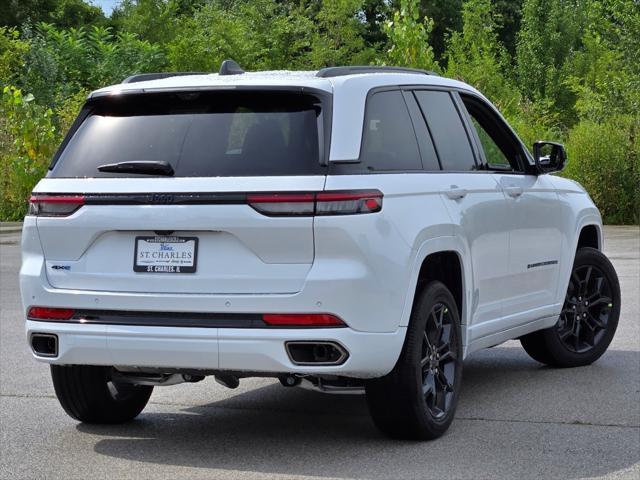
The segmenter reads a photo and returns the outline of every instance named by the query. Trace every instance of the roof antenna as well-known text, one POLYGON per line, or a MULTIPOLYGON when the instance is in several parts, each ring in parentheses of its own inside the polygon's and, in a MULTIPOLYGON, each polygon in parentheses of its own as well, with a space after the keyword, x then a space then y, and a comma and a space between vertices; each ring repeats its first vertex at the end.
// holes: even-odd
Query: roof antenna
POLYGON ((236 75, 245 73, 245 71, 241 68, 239 64, 233 60, 227 59, 222 62, 219 72, 219 75, 236 75))

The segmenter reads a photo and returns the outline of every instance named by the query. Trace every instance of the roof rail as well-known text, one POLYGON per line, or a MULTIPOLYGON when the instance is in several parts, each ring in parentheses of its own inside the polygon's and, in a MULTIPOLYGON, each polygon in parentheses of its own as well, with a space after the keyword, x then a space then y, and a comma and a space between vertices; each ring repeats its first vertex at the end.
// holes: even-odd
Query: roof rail
POLYGON ((168 78, 176 76, 199 75, 207 75, 211 72, 165 72, 163 73, 146 73, 133 75, 126 78, 121 82, 122 84, 131 83, 161 79, 168 78))
POLYGON ((430 75, 437 75, 435 72, 405 67, 389 66, 341 66, 337 67, 329 67, 321 69, 316 73, 316 77, 327 78, 354 74, 375 73, 408 73, 430 75))

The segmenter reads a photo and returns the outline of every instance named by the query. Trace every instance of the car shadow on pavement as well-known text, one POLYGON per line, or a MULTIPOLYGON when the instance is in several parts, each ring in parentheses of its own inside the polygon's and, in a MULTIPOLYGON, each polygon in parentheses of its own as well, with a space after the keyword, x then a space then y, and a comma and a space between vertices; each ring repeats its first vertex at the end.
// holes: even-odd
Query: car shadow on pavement
POLYGON ((640 413, 637 406, 639 386, 640 352, 610 351, 594 365, 577 369, 556 370, 544 367, 529 359, 520 348, 501 347, 477 353, 465 362, 464 387, 456 419, 447 435, 434 442, 413 442, 389 440, 377 432, 369 418, 364 396, 327 395, 273 384, 241 393, 225 400, 198 406, 179 407, 153 403, 136 421, 120 426, 77 425, 79 431, 97 436, 94 450, 101 455, 154 464, 274 474, 341 476, 357 478, 420 478, 441 476, 450 478, 535 477, 574 478, 597 476, 629 468, 638 461, 640 413), (618 369, 622 364, 627 370, 622 375, 618 369))

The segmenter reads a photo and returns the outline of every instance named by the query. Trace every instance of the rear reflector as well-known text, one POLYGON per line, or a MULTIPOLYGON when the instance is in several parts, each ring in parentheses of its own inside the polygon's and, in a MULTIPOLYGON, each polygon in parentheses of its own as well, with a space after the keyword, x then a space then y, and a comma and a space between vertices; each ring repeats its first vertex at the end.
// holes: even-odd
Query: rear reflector
POLYGON ((73 309, 64 308, 60 308, 44 307, 35 306, 29 308, 27 315, 29 319, 40 320, 68 320, 72 318, 75 312, 73 309))
POLYGON ((291 193, 251 194, 247 196, 248 204, 258 212, 268 216, 301 216, 324 215, 349 215, 381 212, 383 193, 377 190, 358 190, 356 191, 344 191, 309 193, 291 193))
POLYGON ((30 197, 29 215, 44 216, 68 216, 80 208, 85 202, 85 197, 81 195, 34 195, 30 197))
POLYGON ((276 326, 300 326, 309 327, 313 326, 340 327, 346 326, 342 320, 336 316, 329 314, 263 314, 263 321, 269 325, 276 326))

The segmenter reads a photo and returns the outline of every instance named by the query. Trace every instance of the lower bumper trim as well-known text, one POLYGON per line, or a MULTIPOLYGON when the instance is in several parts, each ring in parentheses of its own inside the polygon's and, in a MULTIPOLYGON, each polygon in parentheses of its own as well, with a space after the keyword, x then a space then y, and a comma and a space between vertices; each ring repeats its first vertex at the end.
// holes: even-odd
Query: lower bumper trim
POLYGON ((264 321, 261 314, 249 313, 217 313, 195 312, 158 312, 115 310, 85 310, 76 310, 70 319, 53 319, 27 318, 31 320, 42 322, 74 324, 118 325, 123 326, 162 327, 209 328, 237 328, 258 329, 301 328, 305 329, 314 328, 342 328, 346 325, 306 325, 302 326, 288 325, 270 325, 264 321))

